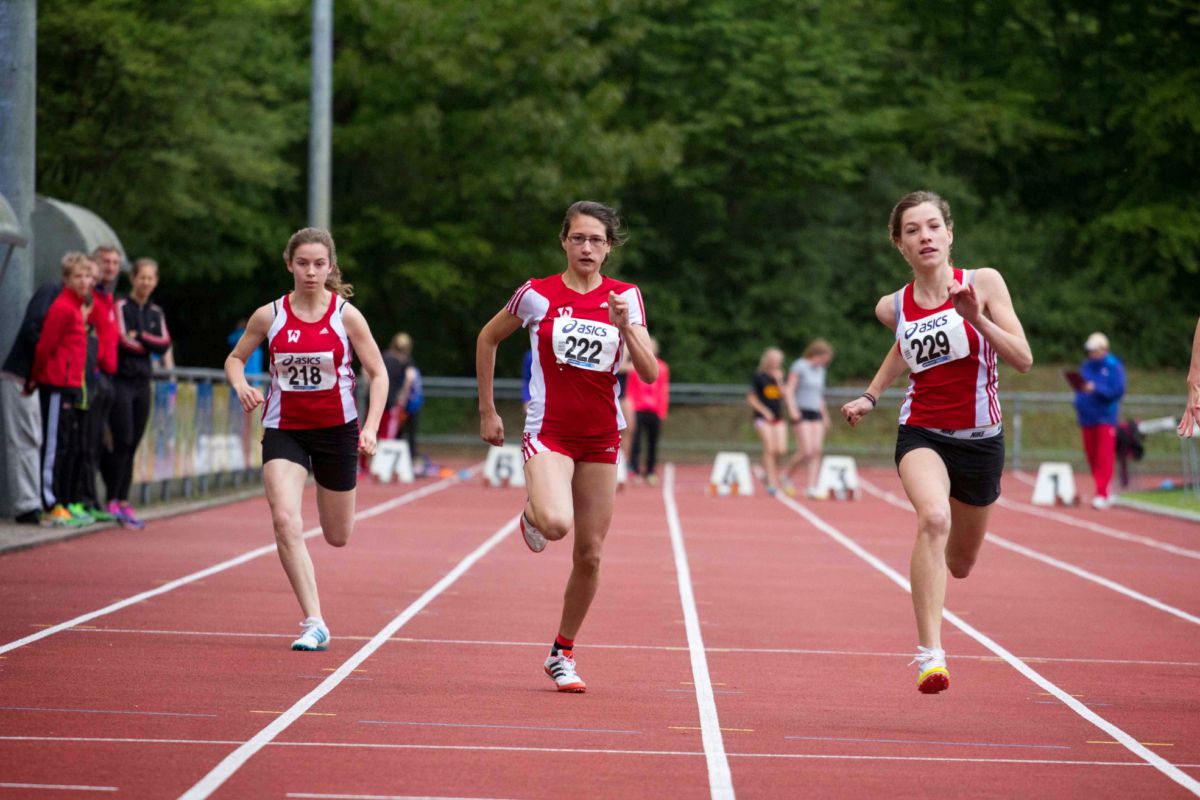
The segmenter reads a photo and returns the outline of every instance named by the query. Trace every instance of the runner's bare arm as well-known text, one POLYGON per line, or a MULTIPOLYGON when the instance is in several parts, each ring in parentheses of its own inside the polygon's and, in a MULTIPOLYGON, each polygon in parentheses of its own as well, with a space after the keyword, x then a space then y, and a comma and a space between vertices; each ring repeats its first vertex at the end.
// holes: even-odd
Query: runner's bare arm
POLYGON ((1011 367, 1022 373, 1028 372, 1033 365, 1033 356, 1019 319, 1013 307, 1012 300, 1004 280, 999 272, 990 268, 976 270, 974 283, 964 286, 955 282, 950 286, 950 296, 958 313, 979 331, 988 341, 1001 359, 1011 367))
POLYGON ((236 394, 244 412, 249 413, 264 402, 263 395, 257 388, 250 386, 245 377, 245 365, 247 360, 267 337, 273 317, 271 304, 267 304, 257 309, 249 320, 241 337, 226 360, 224 367, 228 382, 236 394))
POLYGON ((893 343, 876 374, 863 395, 854 399, 843 405, 842 411, 843 416, 852 427, 856 426, 861 418, 873 411, 882 393, 908 368, 897 346, 893 343), (869 394, 873 400, 865 396, 869 394))
POLYGON ((370 381, 367 418, 361 426, 359 444, 360 451, 369 456, 375 454, 378 431, 388 394, 389 382, 386 369, 379 348, 370 331, 368 323, 360 311, 347 302, 343 309, 343 319, 348 337, 370 381))
POLYGON ((647 383, 652 383, 657 380, 658 364, 654 354, 647 329, 641 324, 631 324, 629 320, 629 301, 610 290, 608 297, 608 305, 610 322, 619 329, 631 359, 631 363, 641 380, 647 383))
POLYGON ((521 320, 503 308, 483 328, 477 337, 476 368, 480 422, 480 435, 483 440, 497 446, 502 445, 504 441, 503 423, 495 408, 493 387, 496 353, 499 343, 518 330, 521 326, 521 320))

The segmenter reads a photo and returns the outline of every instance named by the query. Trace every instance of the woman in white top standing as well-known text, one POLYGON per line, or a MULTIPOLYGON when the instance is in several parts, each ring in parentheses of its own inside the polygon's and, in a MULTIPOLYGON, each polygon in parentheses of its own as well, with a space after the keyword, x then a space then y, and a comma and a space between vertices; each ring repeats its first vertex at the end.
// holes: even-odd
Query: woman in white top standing
POLYGON ((825 435, 830 425, 830 418, 824 397, 827 369, 834 356, 834 349, 824 338, 817 338, 808 345, 800 358, 791 365, 785 387, 784 395, 789 409, 789 414, 796 431, 797 449, 786 468, 790 480, 803 465, 805 469, 806 495, 809 499, 824 499, 817 490, 818 474, 825 435))

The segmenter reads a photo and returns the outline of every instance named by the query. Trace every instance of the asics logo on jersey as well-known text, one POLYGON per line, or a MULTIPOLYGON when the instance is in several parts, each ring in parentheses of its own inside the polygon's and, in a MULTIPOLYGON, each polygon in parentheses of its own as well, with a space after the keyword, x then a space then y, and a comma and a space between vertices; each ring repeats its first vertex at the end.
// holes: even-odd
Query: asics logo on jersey
POLYGON ((574 331, 581 335, 593 335, 602 338, 607 337, 607 330, 605 326, 571 320, 573 321, 563 326, 562 333, 567 334, 574 331))
POLYGON ((298 356, 289 354, 279 362, 281 366, 300 365, 320 365, 322 360, 320 356, 298 356))
POLYGON ((906 327, 904 334, 905 338, 910 338, 915 334, 919 334, 934 330, 947 324, 949 320, 946 315, 942 315, 923 321, 915 322, 906 327))
POLYGON ((295 343, 299 341, 300 335, 300 331, 296 330, 287 330, 287 339, 289 343, 295 343))

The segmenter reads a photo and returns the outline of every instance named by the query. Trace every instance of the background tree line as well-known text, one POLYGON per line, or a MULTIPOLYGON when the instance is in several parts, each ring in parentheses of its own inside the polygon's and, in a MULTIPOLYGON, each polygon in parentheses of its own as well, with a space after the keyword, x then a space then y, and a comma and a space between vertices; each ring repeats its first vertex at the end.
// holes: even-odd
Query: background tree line
MULTIPOLYGON (((1184 365, 1200 301, 1200 159, 1200 1, 984 0, 950 4, 925 0, 337 0, 335 14, 334 225, 343 270, 381 343, 397 330, 410 330, 427 374, 472 374, 475 334, 524 279, 562 269, 557 233, 563 209, 574 199, 594 198, 620 207, 632 237, 614 256, 612 271, 643 286, 651 324, 678 381, 743 381, 770 343, 794 355, 815 335, 838 347, 840 375, 870 374, 890 339, 872 318, 874 301, 906 280, 908 269, 888 241, 884 223, 895 199, 913 188, 932 188, 950 200, 956 215, 955 263, 1003 270, 1039 361, 1077 360, 1084 335, 1103 328, 1126 361, 1143 366, 1184 365)), ((131 255, 154 255, 163 264, 159 301, 167 308, 181 364, 218 366, 233 322, 290 286, 279 255, 289 233, 304 224, 309 33, 308 4, 281 0, 199 0, 182 4, 107 0, 41 0, 38 36, 38 190, 95 209, 117 229, 131 255)), ((517 375, 520 345, 501 350, 501 368, 517 375)))

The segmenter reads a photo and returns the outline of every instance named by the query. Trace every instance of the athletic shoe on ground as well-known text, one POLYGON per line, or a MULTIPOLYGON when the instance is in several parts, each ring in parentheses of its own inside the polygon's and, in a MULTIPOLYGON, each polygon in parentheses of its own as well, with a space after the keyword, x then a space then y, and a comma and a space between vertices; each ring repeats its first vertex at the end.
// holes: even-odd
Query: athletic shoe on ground
POLYGON ((1111 499, 1107 497, 1095 496, 1092 500, 1092 508, 1099 510, 1107 510, 1112 504, 1111 499))
POLYGON ((523 538, 529 549, 534 553, 538 553, 545 549, 547 542, 546 537, 535 527, 528 521, 523 511, 520 520, 520 527, 523 538))
POLYGON ((113 519, 120 523, 124 524, 126 520, 125 514, 121 507, 120 503, 116 500, 110 500, 107 506, 107 513, 112 515, 113 519))
POLYGON ((87 513, 81 503, 72 503, 67 505, 67 510, 72 518, 71 524, 78 526, 82 526, 89 525, 95 522, 95 519, 87 513))
POLYGON ((806 498, 812 500, 824 500, 828 499, 829 495, 828 491, 815 488, 807 488, 805 494, 806 498))
POLYGON ((87 507, 85 510, 87 514, 94 518, 97 522, 110 522, 117 521, 118 517, 114 514, 96 507, 87 507))
POLYGON ((648 485, 653 486, 657 486, 659 482, 658 476, 654 473, 650 473, 645 477, 645 481, 648 485))
POLYGON ((121 525, 126 528, 134 530, 142 530, 146 524, 137 517, 132 507, 128 501, 121 501, 119 505, 121 525))
POLYGON ((327 649, 331 637, 328 629, 324 622, 314 617, 310 617, 300 624, 303 629, 301 636, 291 644, 292 651, 323 651, 327 649))
POLYGON ((36 509, 24 512, 15 516, 13 521, 19 524, 27 524, 38 525, 41 520, 41 513, 36 509))
POLYGON ((950 682, 944 650, 940 648, 927 648, 919 645, 918 651, 910 665, 916 664, 918 668, 917 688, 921 693, 930 694, 935 694, 948 689, 950 682))
POLYGON ((41 515, 40 525, 44 527, 66 527, 73 524, 73 519, 69 511, 61 504, 56 504, 53 508, 41 515))
POLYGON ((577 675, 575 662, 572 657, 560 655, 550 655, 544 663, 544 669, 547 675, 554 681, 559 692, 582 693, 586 692, 586 683, 577 675))

